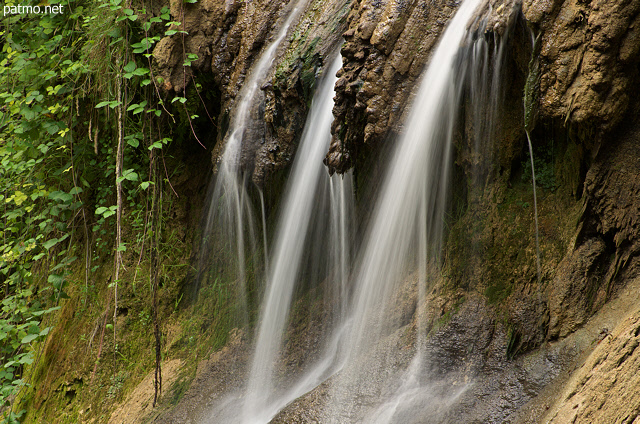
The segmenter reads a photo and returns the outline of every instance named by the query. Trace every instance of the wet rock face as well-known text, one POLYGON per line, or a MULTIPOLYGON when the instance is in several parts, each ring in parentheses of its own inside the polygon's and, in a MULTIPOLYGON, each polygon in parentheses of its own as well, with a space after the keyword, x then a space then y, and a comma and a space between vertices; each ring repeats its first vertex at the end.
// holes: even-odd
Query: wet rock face
POLYGON ((329 67, 338 51, 346 25, 346 18, 354 0, 336 0, 329 2, 325 0, 315 0, 310 3, 294 29, 284 52, 277 58, 268 81, 263 87, 265 95, 264 113, 265 131, 263 140, 257 148, 253 181, 260 186, 268 185, 276 173, 284 168, 291 162, 303 131, 309 109, 316 89, 322 79, 327 77, 325 69, 329 67))
POLYGON ((622 118, 637 84, 640 43, 640 1, 596 0, 524 0, 523 12, 535 34, 540 36, 540 111, 542 115, 605 130, 611 130, 622 118))
POLYGON ((588 319, 596 306, 596 298, 601 279, 603 279, 607 267, 609 256, 606 243, 600 238, 591 238, 566 257, 562 262, 555 278, 549 289, 549 305, 551 320, 549 327, 548 337, 552 339, 563 337, 574 331, 588 319))
MULTIPOLYGON (((331 146, 325 160, 330 172, 345 172, 392 134, 401 133, 408 105, 419 78, 441 34, 458 5, 457 1, 379 0, 360 0, 354 4, 348 19, 348 29, 344 34, 345 44, 342 50, 344 65, 337 83, 331 146)), ((491 0, 478 12, 478 18, 474 24, 476 30, 481 24, 488 30, 503 35, 515 4, 516 0, 491 0)))
MULTIPOLYGON (((182 25, 171 29, 186 31, 185 35, 180 33, 162 38, 155 47, 153 53, 156 78, 162 82, 161 87, 165 93, 186 96, 187 87, 192 86, 194 74, 204 74, 211 77, 215 85, 214 90, 220 92, 220 105, 204 105, 210 110, 221 110, 216 120, 217 133, 213 135, 217 142, 212 152, 212 159, 215 164, 224 151, 224 139, 235 101, 251 67, 258 59, 261 51, 279 25, 283 25, 289 2, 284 0, 277 1, 263 0, 250 1, 232 0, 205 0, 192 4, 173 0, 169 2, 172 20, 183 22, 182 25), (192 62, 190 66, 182 66, 188 54, 196 54, 198 59, 192 62)), ((264 130, 264 124, 260 125, 260 120, 254 120, 247 128, 245 137, 261 137, 264 130)), ((241 152, 241 163, 245 169, 252 169, 253 165, 254 149, 246 149, 241 152)), ((258 103, 250 113, 255 117, 260 116, 260 106, 258 103)))
POLYGON ((455 7, 445 6, 445 2, 423 2, 415 0, 362 0, 355 3, 348 18, 348 30, 343 34, 345 41, 342 51, 344 62, 336 87, 335 119, 332 128, 333 136, 330 149, 325 161, 331 172, 343 172, 354 166, 357 156, 398 128, 405 105, 431 51, 455 7))
POLYGON ((589 199, 586 211, 585 234, 596 233, 604 235, 615 250, 620 261, 626 262, 634 255, 640 252, 640 182, 637 177, 640 166, 640 127, 634 121, 638 112, 638 107, 627 115, 629 124, 623 126, 612 135, 610 143, 603 145, 593 165, 585 177, 585 193, 589 199))
MULTIPOLYGON (((511 422, 519 409, 559 374, 561 370, 574 360, 577 352, 573 343, 561 344, 515 359, 509 359, 506 330, 489 305, 479 295, 464 299, 462 305, 448 298, 459 307, 443 307, 444 296, 437 297, 426 302, 427 316, 440 316, 439 320, 426 320, 430 336, 423 347, 422 361, 424 367, 418 377, 421 382, 420 401, 410 408, 399 408, 392 422, 413 423, 500 423, 511 422), (444 318, 444 308, 451 313, 450 319, 444 318)), ((371 411, 396 393, 395 379, 404 379, 415 350, 415 338, 400 335, 415 332, 415 327, 408 325, 380 340, 374 350, 356 365, 366 377, 366 384, 344 384, 354 370, 344 369, 309 393, 294 401, 280 412, 270 423, 327 423, 344 422, 371 423, 371 411), (380 384, 386 378, 387 384, 380 384)))
POLYGON ((615 294, 620 285, 638 273, 638 263, 637 256, 640 251, 640 185, 636 174, 640 168, 640 128, 635 122, 621 127, 611 137, 610 144, 602 147, 586 176, 584 186, 585 204, 575 248, 563 259, 553 283, 548 290, 551 319, 548 338, 564 337, 574 331, 615 294))
POLYGON ((345 29, 346 19, 352 0, 269 1, 206 0, 193 4, 171 1, 171 14, 174 19, 184 22, 183 27, 175 28, 189 32, 184 37, 179 34, 161 39, 153 50, 157 74, 163 81, 161 87, 167 92, 182 93, 191 83, 194 73, 211 75, 221 95, 221 100, 217 144, 212 155, 215 163, 223 152, 226 127, 244 81, 264 50, 284 23, 290 10, 296 5, 302 8, 301 15, 293 24, 277 53, 270 74, 260 83, 262 91, 255 99, 251 112, 252 122, 248 123, 244 137, 248 141, 243 148, 241 163, 244 169, 253 172, 253 181, 261 186, 290 162, 302 132, 315 87, 321 78, 324 65, 328 65, 345 29), (188 67, 182 67, 186 54, 195 53, 199 58, 188 67))

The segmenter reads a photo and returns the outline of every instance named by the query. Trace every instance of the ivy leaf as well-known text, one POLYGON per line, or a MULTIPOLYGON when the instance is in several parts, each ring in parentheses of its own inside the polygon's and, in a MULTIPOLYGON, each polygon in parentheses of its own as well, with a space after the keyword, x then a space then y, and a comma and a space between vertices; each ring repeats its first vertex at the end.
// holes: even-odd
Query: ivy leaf
POLYGON ((131 181, 137 181, 138 179, 138 174, 131 169, 130 169, 123 171, 123 177, 128 180, 131 181))
POLYGON ((133 71, 133 74, 137 76, 141 76, 149 74, 149 69, 145 68, 138 68, 133 71))
POLYGON ((132 72, 136 69, 136 65, 134 61, 131 61, 124 66, 123 70, 126 72, 132 72))
POLYGON ((34 360, 31 354, 31 352, 29 352, 26 354, 21 355, 21 356, 18 362, 21 364, 28 364, 28 365, 32 364, 34 360))

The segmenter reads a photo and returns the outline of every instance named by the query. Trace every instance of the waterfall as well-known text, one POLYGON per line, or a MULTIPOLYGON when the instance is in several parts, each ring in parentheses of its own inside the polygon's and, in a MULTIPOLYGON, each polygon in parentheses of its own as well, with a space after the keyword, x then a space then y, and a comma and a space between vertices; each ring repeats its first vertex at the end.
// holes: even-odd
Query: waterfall
MULTIPOLYGON (((349 335, 344 338, 345 366, 341 374, 333 383, 331 400, 325 411, 327 422, 357 422, 362 415, 362 397, 379 398, 378 406, 374 407, 364 422, 410 422, 397 418, 398 411, 411 405, 427 409, 429 404, 438 403, 421 382, 421 347, 425 334, 418 334, 413 359, 405 374, 391 381, 384 377, 395 371, 394 359, 384 357, 377 351, 389 335, 400 327, 395 309, 401 301, 397 294, 408 280, 416 284, 418 315, 431 278, 438 278, 445 209, 449 188, 452 140, 462 89, 461 79, 466 73, 467 63, 459 53, 474 13, 483 0, 464 0, 443 34, 426 71, 423 75, 402 137, 398 140, 374 209, 374 214, 364 240, 356 268, 349 335)), ((450 395, 463 393, 465 387, 450 388, 450 395)), ((418 320, 418 330, 424 327, 418 320)))
MULTIPOLYGON (((239 326, 247 326, 249 322, 249 314, 247 302, 247 274, 246 269, 250 262, 254 268, 258 259, 256 255, 257 247, 256 238, 257 228, 254 208, 250 200, 249 192, 250 176, 241 170, 241 156, 246 145, 256 140, 245 140, 245 132, 252 122, 251 110, 261 92, 260 87, 271 67, 277 51, 293 21, 298 17, 308 0, 297 0, 275 38, 261 55, 259 60, 248 75, 238 95, 223 153, 217 165, 217 172, 210 185, 207 201, 208 208, 205 214, 204 234, 198 269, 197 289, 204 278, 218 279, 221 268, 228 279, 237 281, 234 287, 236 296, 234 303, 239 306, 235 312, 240 320, 239 326), (212 269, 210 261, 213 256, 224 263, 217 269, 212 269), (247 252, 251 260, 246 260, 247 252)), ((266 240, 266 222, 263 217, 262 224, 263 239, 266 240)), ((266 256, 266 241, 263 247, 266 256)))
POLYGON ((353 186, 351 174, 329 176, 322 161, 330 143, 334 87, 341 64, 341 58, 338 54, 334 61, 323 70, 324 77, 314 96, 309 114, 288 180, 272 246, 267 274, 266 291, 262 302, 256 342, 246 391, 231 400, 225 399, 216 406, 206 422, 245 423, 267 423, 286 405, 318 385, 337 369, 336 363, 339 329, 327 328, 327 333, 320 338, 329 342, 318 347, 318 359, 307 366, 296 380, 288 376, 295 383, 284 384, 274 376, 278 366, 289 314, 296 290, 303 280, 310 286, 320 287, 330 297, 325 301, 338 321, 345 308, 344 303, 350 259, 353 206, 353 186), (314 276, 318 281, 309 282, 314 276))
POLYGON ((318 190, 329 178, 321 161, 329 145, 333 103, 332 94, 336 79, 336 74, 341 65, 341 58, 339 54, 327 71, 326 77, 315 95, 290 176, 281 215, 277 226, 270 271, 268 275, 265 295, 262 305, 256 345, 251 368, 244 412, 244 423, 267 422, 283 405, 278 406, 272 397, 274 390, 273 373, 280 349, 292 298, 300 276, 307 236, 312 220, 318 190))
MULTIPOLYGON (((458 73, 454 68, 458 49, 466 34, 466 28, 475 10, 482 0, 466 0, 462 4, 443 35, 420 85, 403 137, 399 140, 386 177, 364 245, 355 282, 356 292, 353 305, 354 322, 349 347, 351 356, 364 353, 370 346, 370 341, 374 341, 382 323, 373 323, 378 319, 374 315, 390 296, 393 287, 405 276, 411 247, 419 243, 426 244, 436 260, 442 241, 442 225, 449 180, 451 141, 459 91, 454 78, 458 73), (417 230, 426 225, 424 234, 417 230), (421 241, 424 236, 428 242, 421 241)), ((427 265, 425 256, 418 263, 424 274, 427 265)))
MULTIPOLYGON (((340 57, 325 72, 325 77, 315 95, 284 194, 273 242, 270 246, 265 294, 262 300, 254 352, 246 389, 218 404, 207 421, 249 424, 269 422, 287 405, 324 382, 316 399, 324 399, 324 409, 317 410, 319 422, 416 423, 443 413, 463 395, 473 382, 442 383, 431 376, 426 341, 426 300, 429 289, 440 278, 445 215, 451 189, 453 138, 462 118, 472 133, 471 150, 481 158, 495 134, 494 124, 499 96, 500 66, 506 46, 496 41, 496 48, 492 53, 482 34, 484 25, 474 34, 468 33, 476 11, 486 0, 463 0, 443 34, 421 79, 402 135, 396 142, 352 271, 351 176, 328 178, 321 164, 329 143, 332 117, 332 93, 340 63, 340 57), (315 352, 298 369, 285 364, 289 323, 299 288, 321 287, 335 296, 329 300, 331 324, 322 326, 320 342, 310 348, 315 352), (472 105, 463 105, 462 98, 472 105)), ((317 304, 315 298, 304 305, 317 304)))

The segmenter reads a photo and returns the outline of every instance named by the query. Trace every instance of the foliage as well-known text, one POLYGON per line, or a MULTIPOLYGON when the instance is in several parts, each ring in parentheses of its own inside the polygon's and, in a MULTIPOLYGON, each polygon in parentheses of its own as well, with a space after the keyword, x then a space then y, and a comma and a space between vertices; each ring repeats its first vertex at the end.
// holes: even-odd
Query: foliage
MULTIPOLYGON (((13 15, 5 16, 1 30, 4 42, 0 59, 0 105, 0 202, 3 206, 0 229, 0 284, 3 294, 0 324, 0 408, 12 400, 20 388, 26 385, 23 369, 34 361, 34 345, 46 337, 52 327, 44 327, 45 316, 57 309, 56 304, 65 297, 69 267, 76 259, 69 245, 77 214, 82 204, 80 197, 83 189, 75 184, 72 135, 75 86, 86 70, 82 63, 72 60, 76 46, 67 39, 74 32, 67 24, 69 20, 77 19, 82 8, 77 8, 68 16, 46 14, 24 17, 13 15)), ((23 414, 12 411, 8 420, 16 420, 23 414)))
MULTIPOLYGON (((553 152, 549 151, 542 147, 534 146, 534 165, 536 180, 536 186, 542 187, 544 189, 552 191, 558 187, 558 183, 555 174, 555 166, 553 152)), ((525 152, 525 156, 521 164, 523 172, 522 175, 522 182, 530 182, 532 178, 530 156, 527 148, 525 152)))
MULTIPOLYGON (((0 331, 0 411, 10 404, 6 422, 18 422, 23 413, 16 410, 21 388, 28 386, 27 370, 39 357, 38 349, 52 332, 51 317, 71 292, 83 292, 86 307, 96 289, 94 275, 107 257, 115 255, 114 274, 110 287, 114 291, 113 328, 115 341, 118 286, 126 283, 118 277, 125 254, 136 247, 139 267, 145 252, 156 270, 162 263, 157 244, 162 237, 161 218, 163 181, 167 176, 163 153, 173 142, 166 129, 175 119, 175 108, 185 108, 186 96, 177 96, 165 103, 155 83, 151 63, 151 48, 164 36, 182 36, 181 22, 172 21, 167 6, 154 15, 142 5, 120 0, 61 0, 64 13, 5 15, 0 24, 0 34, 3 41, 0 56, 0 238, 0 286, 1 294, 0 331), (70 280, 72 268, 79 261, 85 270, 85 283, 70 280), (125 219, 130 219, 136 235, 131 241, 121 234, 125 219)), ((159 330, 155 292, 158 288, 157 271, 151 271, 149 284, 155 289, 151 307, 156 336, 159 330)), ((184 67, 198 58, 194 53, 184 57, 184 67)), ((10 0, 5 5, 18 4, 10 0)))

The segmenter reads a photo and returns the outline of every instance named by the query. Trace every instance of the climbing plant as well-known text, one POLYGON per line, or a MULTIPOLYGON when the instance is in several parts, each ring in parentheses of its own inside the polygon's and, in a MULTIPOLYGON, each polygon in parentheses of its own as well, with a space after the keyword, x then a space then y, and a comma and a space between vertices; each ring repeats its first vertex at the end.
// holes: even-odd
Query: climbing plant
MULTIPOLYGON (((161 94, 152 70, 152 48, 164 36, 182 36, 181 22, 172 20, 167 6, 154 15, 142 1, 114 0, 60 0, 54 13, 6 13, 0 22, 2 45, 0 57, 0 411, 6 422, 17 422, 24 413, 19 407, 21 389, 30 386, 30 376, 46 339, 52 335, 52 314, 59 310, 70 292, 82 294, 82 302, 87 306, 95 289, 92 277, 102 260, 112 255, 114 262, 110 283, 113 324, 101 326, 113 329, 115 359, 118 354, 116 317, 118 310, 118 290, 122 283, 123 254, 135 243, 140 253, 139 267, 145 254, 150 264, 151 307, 153 311, 157 390, 161 389, 160 374, 160 341, 157 308, 158 276, 164 182, 169 180, 162 151, 173 142, 164 130, 175 121, 174 107, 186 108, 186 93, 168 100, 161 94), (130 240, 122 233, 126 218, 142 235, 130 240), (74 270, 83 269, 84 281, 70 281, 74 270)), ((184 67, 189 66, 198 56, 185 54, 184 67)), ((9 11, 18 10, 15 0, 8 0, 9 11)), ((185 113, 190 122, 196 115, 185 113)))

